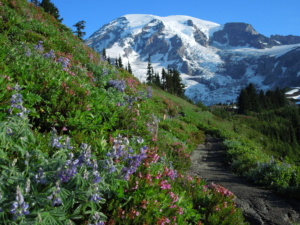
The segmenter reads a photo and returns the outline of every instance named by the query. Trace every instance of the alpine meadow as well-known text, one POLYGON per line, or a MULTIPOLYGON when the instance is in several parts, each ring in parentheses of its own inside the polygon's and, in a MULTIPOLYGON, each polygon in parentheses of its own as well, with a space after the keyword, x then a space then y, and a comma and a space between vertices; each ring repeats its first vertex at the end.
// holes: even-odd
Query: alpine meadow
MULTIPOLYGON (((204 143, 207 134, 220 140, 226 152, 224 163, 234 172, 287 198, 300 199, 300 162, 299 135, 300 116, 299 108, 285 99, 282 105, 269 102, 266 108, 259 100, 259 94, 252 94, 260 106, 258 111, 248 106, 240 115, 229 106, 207 107, 200 103, 195 104, 174 87, 170 92, 154 82, 142 83, 126 69, 112 64, 85 44, 80 36, 82 21, 78 24, 77 37, 70 28, 62 24, 58 14, 54 16, 43 8, 25 0, 0 0, 0 224, 20 224, 56 225, 73 224, 91 225, 136 224, 146 225, 159 224, 201 224, 218 225, 247 224, 241 209, 237 207, 235 194, 221 185, 207 183, 203 178, 190 175, 191 155, 198 145, 204 143), (285 138, 288 131, 290 138, 285 138)), ((273 91, 261 94, 266 99, 273 91)), ((169 73, 178 75, 176 70, 169 69, 169 73)), ((179 77, 178 85, 182 88, 179 77)))

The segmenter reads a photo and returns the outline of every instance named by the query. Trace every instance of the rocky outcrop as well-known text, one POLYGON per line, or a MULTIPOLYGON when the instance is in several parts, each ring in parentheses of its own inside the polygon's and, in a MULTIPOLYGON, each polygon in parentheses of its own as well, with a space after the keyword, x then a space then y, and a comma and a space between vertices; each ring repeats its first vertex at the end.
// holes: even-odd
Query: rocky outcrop
POLYGON ((260 34, 256 31, 254 29, 250 24, 242 23, 226 23, 223 29, 218 31, 214 33, 211 39, 211 42, 217 42, 223 45, 231 46, 235 47, 240 46, 254 47, 255 48, 262 49, 271 47, 279 45, 280 44, 276 41, 260 34))
POLYGON ((258 60, 258 64, 256 73, 260 74, 265 76, 264 85, 271 85, 275 88, 277 86, 282 88, 289 87, 300 86, 300 47, 293 50, 286 53, 276 58, 274 57, 263 56, 258 60))
POLYGON ((285 36, 281 35, 271 35, 270 38, 279 42, 280 44, 285 45, 296 44, 300 43, 300 36, 289 35, 285 36))

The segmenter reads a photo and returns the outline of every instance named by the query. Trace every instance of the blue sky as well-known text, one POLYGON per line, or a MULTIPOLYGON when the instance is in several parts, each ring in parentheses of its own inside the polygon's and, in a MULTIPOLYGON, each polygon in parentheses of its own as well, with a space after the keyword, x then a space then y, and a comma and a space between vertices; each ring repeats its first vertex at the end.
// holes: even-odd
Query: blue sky
POLYGON ((121 16, 128 14, 151 14, 159 16, 180 15, 185 15, 195 17, 200 19, 222 24, 229 22, 245 22, 253 25, 254 29, 265 36, 269 36, 273 34, 287 35, 291 34, 300 36, 300 0, 208 0, 204 1, 200 0, 150 0, 146 1, 142 0, 54 0, 50 1, 55 4, 59 10, 61 17, 64 18, 63 23, 70 28, 75 29, 72 25, 81 20, 87 21, 85 29, 86 34, 85 38, 89 37, 94 32, 104 25, 121 16))

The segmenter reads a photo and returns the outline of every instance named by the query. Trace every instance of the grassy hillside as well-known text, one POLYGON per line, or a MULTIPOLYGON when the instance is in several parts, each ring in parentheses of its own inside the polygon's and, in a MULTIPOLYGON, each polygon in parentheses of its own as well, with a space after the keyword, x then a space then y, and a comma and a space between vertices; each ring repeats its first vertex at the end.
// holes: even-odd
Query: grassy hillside
POLYGON ((99 56, 73 35, 70 29, 56 21, 52 16, 25 0, 0 0, 0 7, 0 144, 0 224, 234 224, 244 224, 242 215, 233 202, 234 196, 223 187, 216 185, 208 185, 200 179, 191 177, 186 174, 190 162, 189 157, 196 145, 204 140, 203 124, 197 119, 201 117, 210 119, 214 116, 183 100, 156 89, 144 85, 125 71, 117 69, 100 60, 99 56))
POLYGON ((125 71, 117 69, 100 60, 100 56, 75 37, 70 30, 41 9, 24 0, 0 0, 0 181, 0 224, 192 224, 245 224, 240 210, 235 207, 233 194, 221 186, 207 184, 199 178, 190 177, 186 172, 190 164, 190 155, 196 145, 203 142, 206 132, 224 140, 224 146, 228 148, 228 160, 236 171, 283 192, 296 193, 299 189, 299 168, 292 165, 288 167, 264 152, 259 140, 261 134, 236 121, 225 120, 215 116, 204 108, 196 106, 182 99, 155 88, 146 86, 125 71))

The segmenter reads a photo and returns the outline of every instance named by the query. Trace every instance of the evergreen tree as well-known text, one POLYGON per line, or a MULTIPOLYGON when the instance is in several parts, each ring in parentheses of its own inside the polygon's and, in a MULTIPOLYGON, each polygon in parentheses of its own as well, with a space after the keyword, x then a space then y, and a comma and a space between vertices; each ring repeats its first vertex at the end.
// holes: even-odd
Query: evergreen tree
POLYGON ((246 114, 249 110, 249 101, 247 93, 245 89, 242 89, 240 92, 240 93, 237 99, 238 113, 241 114, 246 114))
POLYGON ((49 0, 42 0, 41 4, 40 2, 40 8, 41 6, 44 10, 46 12, 52 15, 56 19, 60 22, 62 22, 63 19, 61 18, 60 17, 58 8, 49 0))
POLYGON ((83 29, 85 28, 85 22, 86 21, 82 20, 78 22, 74 25, 72 26, 76 27, 76 31, 72 32, 76 34, 76 36, 82 40, 83 40, 83 36, 87 33, 82 31, 84 30, 83 29))
POLYGON ((264 110, 267 109, 267 103, 264 91, 262 90, 260 90, 259 96, 258 96, 260 108, 264 110))
POLYGON ((184 92, 185 85, 182 82, 182 81, 179 71, 175 69, 173 69, 172 72, 172 76, 173 76, 172 80, 173 84, 173 88, 174 94, 178 95, 179 96, 183 96, 184 92))
POLYGON ((124 67, 122 61, 122 59, 119 55, 118 62, 118 67, 123 69, 124 67))
POLYGON ((260 110, 258 98, 258 96, 256 92, 256 89, 253 83, 250 83, 246 88, 247 95, 249 104, 249 108, 248 110, 250 111, 259 112, 260 110))
POLYGON ((127 70, 131 75, 132 73, 132 71, 130 63, 128 60, 127 70))
POLYGON ((149 84, 153 83, 154 77, 152 64, 151 66, 151 57, 149 53, 148 57, 148 61, 147 72, 146 77, 147 75, 146 79, 148 84, 149 84))
POLYGON ((165 90, 168 92, 172 94, 174 93, 173 86, 173 71, 171 67, 170 66, 169 64, 168 67, 166 77, 166 86, 165 90))
POLYGON ((102 58, 103 60, 107 60, 106 50, 107 49, 103 48, 102 53, 102 58))
POLYGON ((111 58, 109 57, 107 57, 107 61, 110 65, 111 63, 111 58))
POLYGON ((159 78, 159 73, 158 72, 154 74, 154 83, 157 87, 161 87, 160 76, 159 78))
POLYGON ((166 90, 166 78, 167 74, 164 68, 162 68, 162 72, 161 85, 162 90, 166 90))
POLYGON ((115 65, 118 69, 119 68, 118 59, 116 57, 115 61, 115 65))

